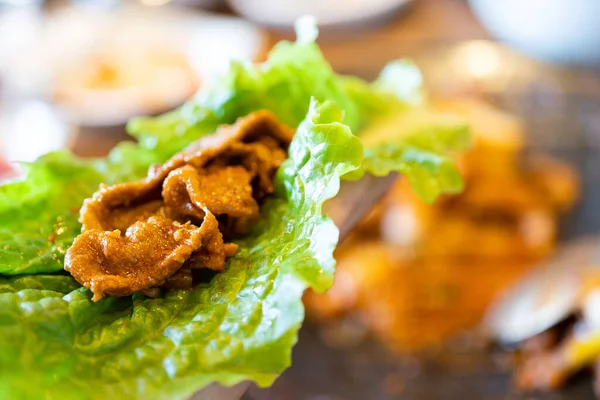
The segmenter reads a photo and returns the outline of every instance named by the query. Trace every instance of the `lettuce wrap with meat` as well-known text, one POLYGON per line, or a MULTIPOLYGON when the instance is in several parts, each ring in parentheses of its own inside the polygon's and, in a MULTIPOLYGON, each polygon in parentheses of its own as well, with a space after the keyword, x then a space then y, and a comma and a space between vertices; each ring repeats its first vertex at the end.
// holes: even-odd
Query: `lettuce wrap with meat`
POLYGON ((122 143, 103 159, 81 159, 66 151, 48 154, 24 166, 25 176, 0 185, 0 398, 13 399, 185 399, 213 382, 230 385, 249 380, 268 387, 290 365, 292 348, 305 315, 301 298, 307 287, 323 292, 333 283, 335 264, 333 253, 338 240, 338 229, 322 211, 323 203, 337 194, 342 179, 359 179, 365 172, 382 176, 396 170, 408 179, 416 193, 429 203, 441 194, 461 191, 462 181, 451 156, 469 145, 468 126, 451 116, 437 113, 426 105, 417 68, 408 61, 396 61, 385 68, 379 79, 372 83, 334 73, 315 44, 316 28, 309 23, 298 29, 298 41, 277 43, 263 64, 233 63, 226 73, 209 84, 181 108, 162 116, 132 120, 127 128, 138 143, 122 143), (80 233, 79 208, 100 186, 143 179, 152 165, 161 164, 193 142, 257 110, 266 110, 295 131, 285 159, 273 178, 274 192, 261 206, 260 217, 247 234, 234 241, 238 251, 228 259, 224 270, 188 289, 170 289, 153 298, 138 293, 92 301, 93 294, 64 270, 65 254, 80 233))

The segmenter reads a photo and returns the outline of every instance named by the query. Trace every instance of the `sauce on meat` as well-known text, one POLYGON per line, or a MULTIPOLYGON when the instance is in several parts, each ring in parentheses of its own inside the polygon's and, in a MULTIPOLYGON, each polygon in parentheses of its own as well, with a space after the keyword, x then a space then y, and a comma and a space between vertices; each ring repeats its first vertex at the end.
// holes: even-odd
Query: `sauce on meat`
POLYGON ((140 292, 149 295, 156 294, 161 287, 183 289, 192 287, 192 270, 204 268, 216 271, 224 270, 227 259, 236 253, 238 246, 228 241, 245 234, 260 216, 260 202, 274 191, 272 180, 277 169, 287 156, 287 149, 294 131, 279 122, 268 111, 259 111, 239 120, 234 125, 221 127, 215 134, 200 139, 162 165, 152 167, 147 177, 141 181, 101 187, 91 198, 86 200, 80 212, 82 231, 67 252, 65 259, 65 268, 79 282, 94 293, 93 301, 97 301, 107 295, 118 297, 140 292))

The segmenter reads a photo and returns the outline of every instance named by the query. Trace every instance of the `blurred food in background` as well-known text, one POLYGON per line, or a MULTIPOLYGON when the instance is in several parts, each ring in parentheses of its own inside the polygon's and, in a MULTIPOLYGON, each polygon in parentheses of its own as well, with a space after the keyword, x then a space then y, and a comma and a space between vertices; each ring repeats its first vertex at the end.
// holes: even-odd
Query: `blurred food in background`
POLYGON ((248 23, 234 18, 175 8, 150 8, 131 5, 124 5, 110 14, 86 9, 67 9, 53 15, 54 25, 63 28, 51 30, 59 40, 66 40, 63 35, 81 33, 84 37, 78 41, 79 47, 69 46, 71 62, 61 64, 54 72, 50 90, 53 101, 67 112, 76 123, 88 126, 100 126, 123 125, 130 117, 161 113, 177 107, 192 96, 202 82, 225 70, 231 60, 257 60, 264 51, 263 34, 259 29, 248 23), (81 32, 81 20, 94 20, 93 29, 81 32))
POLYGON ((15 167, 6 161, 4 158, 0 157, 0 181, 11 178, 17 174, 15 167))
POLYGON ((428 205, 411 195, 407 181, 400 178, 392 192, 363 222, 352 238, 337 251, 338 267, 334 287, 324 295, 306 294, 308 313, 316 320, 326 322, 350 312, 359 314, 369 328, 393 347, 403 351, 414 351, 437 345, 454 334, 477 325, 489 304, 499 293, 523 274, 533 263, 552 252, 555 246, 560 218, 572 208, 579 195, 579 176, 569 165, 542 154, 524 156, 524 128, 516 118, 479 101, 464 99, 444 99, 435 101, 438 108, 461 116, 470 122, 475 140, 474 147, 460 160, 466 183, 464 192, 456 196, 442 198, 433 205, 428 205))
POLYGON ((178 107, 194 94, 201 84, 224 71, 232 60, 258 60, 264 55, 266 46, 265 33, 254 25, 239 18, 172 6, 152 7, 126 2, 103 9, 102 4, 86 3, 64 4, 47 13, 28 7, 17 7, 0 10, 0 141, 0 154, 11 160, 32 161, 46 152, 68 147, 81 156, 102 156, 117 142, 128 138, 124 128, 127 120, 135 116, 158 114, 178 107), (16 36, 17 41, 5 39, 16 36))
POLYGON ((70 66, 59 74, 53 95, 55 103, 65 110, 76 119, 87 125, 102 125, 121 124, 134 116, 159 113, 179 106, 198 89, 198 79, 185 54, 165 48, 156 47, 147 49, 133 48, 111 48, 91 54, 79 63, 70 66))
POLYGON ((600 252, 600 237, 590 236, 573 241, 567 244, 554 256, 546 260, 491 305, 484 321, 485 332, 499 344, 513 353, 516 386, 521 390, 544 389, 557 389, 563 386, 576 374, 584 370, 594 369, 596 394, 600 395, 598 384, 600 375, 598 368, 600 356, 600 252))

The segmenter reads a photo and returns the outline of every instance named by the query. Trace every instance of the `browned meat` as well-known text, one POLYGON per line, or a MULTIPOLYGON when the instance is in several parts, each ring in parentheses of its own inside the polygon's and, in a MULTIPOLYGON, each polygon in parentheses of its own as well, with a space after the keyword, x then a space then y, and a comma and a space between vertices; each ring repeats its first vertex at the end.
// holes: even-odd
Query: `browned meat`
POLYGON ((228 239, 244 234, 259 217, 259 202, 274 191, 272 180, 275 172, 287 156, 287 149, 294 132, 277 121, 271 113, 260 111, 241 119, 234 125, 221 127, 215 134, 197 141, 162 165, 151 167, 147 178, 137 182, 102 187, 89 199, 85 201, 81 210, 82 234, 76 238, 65 258, 65 268, 82 284, 92 290, 95 302, 106 295, 123 296, 138 292, 155 296, 159 287, 184 289, 192 286, 192 269, 201 268, 222 271, 228 258, 236 253, 237 245, 224 242, 223 231, 228 239))
POLYGON ((143 221, 155 214, 162 207, 163 203, 161 200, 154 200, 149 202, 131 206, 132 207, 120 207, 115 209, 111 214, 107 215, 107 225, 114 229, 118 229, 124 231, 133 224, 138 221, 143 221))
POLYGON ((595 396, 596 399, 600 398, 600 358, 594 362, 593 369, 593 388, 595 396))
POLYGON ((200 205, 203 205, 217 215, 225 214, 235 218, 240 217, 253 217, 258 215, 259 211, 258 202, 254 199, 251 183, 252 175, 241 166, 216 167, 212 166, 205 170, 199 171, 189 165, 172 171, 164 181, 162 195, 165 205, 178 216, 184 217, 203 218, 203 212, 200 205))
POLYGON ((287 156, 287 148, 293 135, 293 130, 280 123, 272 114, 266 111, 258 111, 241 119, 234 125, 220 127, 216 134, 207 136, 193 143, 161 166, 155 166, 150 169, 148 177, 138 182, 120 184, 112 186, 103 186, 89 199, 85 201, 81 211, 82 230, 94 229, 111 230, 117 228, 113 225, 115 213, 123 213, 125 209, 161 200, 162 184, 171 172, 188 164, 198 170, 204 169, 212 164, 216 166, 239 165, 245 168, 252 177, 253 195, 258 202, 265 196, 273 192, 272 179, 273 174, 287 156))
POLYGON ((73 277, 94 292, 94 301, 100 300, 105 293, 116 297, 130 294, 145 289, 162 285, 168 277, 175 273, 192 254, 203 246, 205 241, 204 236, 212 231, 218 231, 218 225, 213 215, 209 214, 200 228, 189 223, 183 224, 163 217, 153 216, 144 221, 137 222, 130 226, 123 236, 119 230, 109 231, 87 230, 78 237, 68 252, 65 264, 73 277))
POLYGON ((557 332, 557 329, 549 329, 523 341, 520 347, 520 351, 524 357, 529 357, 538 355, 546 352, 550 350, 557 345, 560 339, 559 332, 557 332))
MULTIPOLYGON (((184 265, 167 280, 163 286, 164 288, 169 289, 186 289, 190 288, 193 284, 193 280, 192 269, 184 265)), ((156 297, 154 296, 147 296, 150 297, 156 297)))
POLYGON ((521 390, 544 389, 556 389, 563 385, 565 381, 572 373, 567 359, 565 353, 559 350, 555 350, 538 354, 532 357, 527 358, 522 366, 517 371, 515 378, 517 386, 521 390))
POLYGON ((558 343, 554 346, 533 354, 526 355, 523 363, 517 371, 515 379, 518 387, 525 390, 536 389, 557 389, 563 386, 573 374, 593 364, 597 359, 600 352, 600 335, 595 329, 582 326, 578 329, 572 326, 568 334, 558 343))

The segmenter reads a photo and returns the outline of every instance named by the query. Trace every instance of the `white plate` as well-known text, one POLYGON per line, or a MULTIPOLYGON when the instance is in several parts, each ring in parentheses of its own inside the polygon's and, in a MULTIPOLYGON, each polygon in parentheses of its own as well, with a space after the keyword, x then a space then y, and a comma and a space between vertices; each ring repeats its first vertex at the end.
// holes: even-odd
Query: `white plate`
POLYGON ((312 15, 317 19, 319 26, 326 28, 367 23, 388 18, 411 2, 413 0, 275 0, 228 0, 231 7, 239 13, 251 20, 261 24, 276 27, 292 27, 297 18, 306 15, 312 15))

